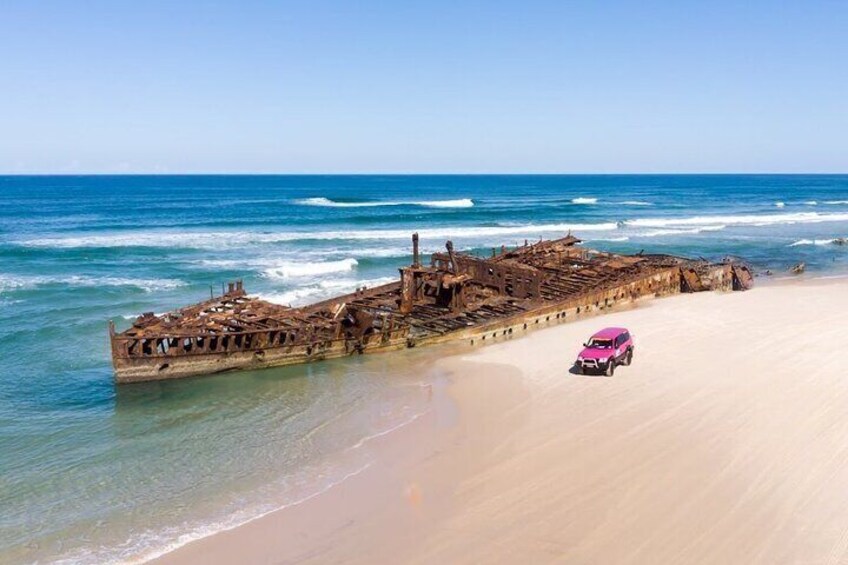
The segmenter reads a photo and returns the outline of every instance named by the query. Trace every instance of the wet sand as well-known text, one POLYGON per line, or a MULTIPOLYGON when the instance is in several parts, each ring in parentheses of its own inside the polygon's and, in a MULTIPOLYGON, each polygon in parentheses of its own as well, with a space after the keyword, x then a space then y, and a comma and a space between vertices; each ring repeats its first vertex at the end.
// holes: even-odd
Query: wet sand
POLYGON ((160 558, 164 563, 289 563, 293 562, 450 563, 842 563, 848 559, 848 282, 828 281, 763 286, 746 293, 687 295, 641 303, 637 308, 569 323, 447 357, 435 364, 429 411, 406 427, 373 441, 373 465, 321 495, 241 526, 188 544, 160 558), (627 326, 634 335, 638 350, 632 366, 619 368, 614 377, 582 376, 568 372, 580 345, 594 330, 611 325, 627 326))

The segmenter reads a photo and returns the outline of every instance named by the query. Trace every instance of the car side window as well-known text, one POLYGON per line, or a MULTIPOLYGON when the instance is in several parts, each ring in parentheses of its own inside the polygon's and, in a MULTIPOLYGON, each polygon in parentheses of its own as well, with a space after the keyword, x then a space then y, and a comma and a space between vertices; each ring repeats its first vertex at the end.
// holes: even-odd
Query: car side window
POLYGON ((630 337, 629 333, 625 332, 621 337, 621 342, 622 344, 626 342, 630 339, 630 337))
POLYGON ((621 345, 624 341, 624 334, 620 334, 622 335, 617 336, 615 342, 615 347, 617 348, 621 346, 621 345))

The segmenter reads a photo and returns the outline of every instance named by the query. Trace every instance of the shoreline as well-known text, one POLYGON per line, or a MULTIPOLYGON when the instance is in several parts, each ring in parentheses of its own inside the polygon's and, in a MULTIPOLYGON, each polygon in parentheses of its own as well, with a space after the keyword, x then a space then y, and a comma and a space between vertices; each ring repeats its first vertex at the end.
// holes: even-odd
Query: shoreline
MULTIPOLYGON (((283 562, 331 559, 342 542, 355 545, 365 528, 377 536, 385 523, 406 523, 412 532, 420 531, 421 521, 447 516, 446 500, 441 496, 429 497, 429 493, 449 491, 449 482, 479 465, 474 461, 488 450, 488 445, 467 451, 467 426, 479 426, 482 420, 489 426, 496 424, 493 412, 482 418, 468 418, 466 402, 460 409, 456 393, 464 384, 456 382, 441 359, 429 371, 429 384, 425 385, 431 399, 431 408, 399 426, 367 439, 379 457, 364 469, 337 482, 332 487, 250 519, 242 524, 182 543, 177 547, 137 561, 147 563, 159 563, 208 561, 226 563, 235 560, 268 560, 260 543, 273 538, 275 547, 285 547, 288 555, 278 560, 283 562), (442 456, 447 447, 461 443, 466 449, 460 458, 447 460, 442 456), (433 466, 438 467, 440 479, 431 484, 426 473, 433 466), (325 547, 320 539, 332 535, 333 547, 325 547), (445 463, 453 469, 447 475, 442 472, 445 463), (238 548, 230 553, 228 547, 238 548), (249 547, 246 554, 245 541, 249 547)), ((518 376, 517 371, 493 363, 497 371, 493 376, 503 386, 511 386, 507 375, 518 376)), ((432 348, 443 353, 456 348, 455 343, 432 348)), ((448 354, 448 360, 462 354, 456 351, 448 354)), ((390 561, 392 552, 387 550, 383 559, 390 561)), ((406 539, 405 544, 412 544, 415 539, 406 539)), ((487 413, 490 407, 478 407, 487 413)))
MULTIPOLYGON (((374 440, 375 464, 361 473, 302 502, 269 513, 240 526, 193 541, 154 559, 156 563, 255 561, 351 561, 355 562, 510 561, 525 555, 544 562, 570 557, 580 562, 661 561, 686 556, 699 562, 774 562, 790 558, 794 547, 783 538, 799 541, 794 515, 805 498, 781 488, 797 471, 807 441, 819 457, 827 451, 812 430, 848 427, 837 414, 848 405, 848 388, 833 377, 847 367, 844 359, 834 358, 809 371, 829 384, 806 392, 796 384, 798 342, 816 338, 793 330, 793 323, 815 327, 848 305, 845 282, 811 278, 788 282, 773 279, 746 293, 698 294, 645 301, 632 308, 542 329, 525 336, 455 353, 436 362, 432 409, 416 421, 374 440), (638 359, 610 379, 569 375, 566 367, 581 340, 599 326, 621 324, 631 328, 637 340, 638 359), (774 352, 781 360, 750 359, 735 345, 739 338, 755 349, 775 338, 786 349, 774 352), (779 478, 756 498, 746 494, 770 477, 757 467, 760 460, 775 466, 779 478), (785 425, 795 451, 783 452, 769 424, 772 418, 785 425), (664 355, 693 351, 684 376, 669 368, 664 355), (722 543, 697 516, 710 515, 721 523, 722 543), (829 404, 826 420, 813 418, 815 405, 808 396, 829 404), (694 344, 668 324, 687 328, 701 339, 694 344), (714 357, 734 358, 733 372, 714 357), (780 508, 771 521, 765 508, 780 508), (727 542, 740 536, 744 530, 748 541, 727 542), (800 425, 807 433, 789 433, 800 425), (748 376, 736 380, 729 372, 748 376), (753 432, 741 423, 755 424, 753 432)), ((809 533, 803 545, 817 555, 839 552, 833 533, 814 543, 809 533)), ((848 473, 827 464, 816 473, 834 477, 848 485, 848 473)), ((844 316, 825 328, 827 335, 838 336, 848 331, 844 316)), ((826 502, 820 489, 807 495, 826 502)), ((812 385, 809 374, 800 382, 812 385)))

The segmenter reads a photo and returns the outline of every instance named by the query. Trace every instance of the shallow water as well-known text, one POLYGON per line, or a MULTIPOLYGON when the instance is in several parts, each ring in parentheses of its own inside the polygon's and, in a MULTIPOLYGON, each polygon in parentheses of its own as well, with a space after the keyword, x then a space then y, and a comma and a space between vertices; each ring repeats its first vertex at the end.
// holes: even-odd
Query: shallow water
POLYGON ((421 391, 424 352, 348 359, 314 365, 115 388, 111 380, 105 322, 113 318, 121 329, 140 311, 161 311, 202 299, 228 279, 243 278, 248 291, 275 301, 298 304, 392 279, 410 258, 409 233, 420 231, 424 252, 440 250, 448 237, 461 249, 488 254, 492 246, 560 235, 570 229, 594 247, 629 252, 644 250, 718 258, 731 253, 778 272, 804 260, 813 276, 844 276, 848 270, 848 248, 830 242, 848 235, 848 176, 379 176, 281 177, 173 176, 169 177, 0 177, 0 509, 0 561, 98 560, 142 557, 312 495, 371 464, 367 438, 401 426, 426 408, 421 391))
POLYGON ((71 562, 101 562, 106 559, 149 557, 188 540, 238 524, 269 511, 306 499, 372 464, 367 440, 406 425, 426 411, 425 377, 409 370, 417 366, 411 353, 396 356, 373 356, 298 367, 115 388, 108 383, 108 375, 81 380, 75 387, 55 394, 50 406, 17 406, 19 419, 2 421, 2 519, 3 562, 61 557, 71 562))

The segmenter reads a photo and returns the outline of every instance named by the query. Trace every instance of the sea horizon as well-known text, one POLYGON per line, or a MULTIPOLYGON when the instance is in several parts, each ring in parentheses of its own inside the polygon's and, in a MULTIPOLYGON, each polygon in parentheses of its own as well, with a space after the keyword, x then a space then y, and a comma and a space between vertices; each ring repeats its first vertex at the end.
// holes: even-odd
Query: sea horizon
POLYGON ((751 177, 774 176, 814 177, 819 176, 846 176, 848 172, 839 171, 833 172, 773 172, 769 171, 757 172, 744 172, 723 171, 719 172, 78 172, 44 172, 20 173, 8 172, 0 173, 0 177, 213 177, 220 176, 243 177, 336 177, 340 176, 361 177, 493 177, 624 177, 654 176, 658 177, 725 176, 751 177))

